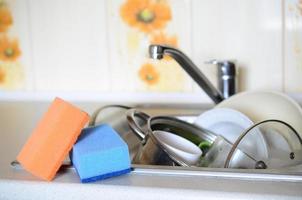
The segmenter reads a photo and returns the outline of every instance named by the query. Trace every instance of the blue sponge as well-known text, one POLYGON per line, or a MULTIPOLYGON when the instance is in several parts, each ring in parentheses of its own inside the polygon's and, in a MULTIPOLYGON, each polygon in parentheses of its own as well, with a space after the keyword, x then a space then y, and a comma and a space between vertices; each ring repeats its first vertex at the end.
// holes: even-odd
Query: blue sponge
POLYGON ((77 142, 74 146, 71 153, 71 160, 80 178, 82 183, 95 181, 127 173, 131 171, 130 166, 130 159, 128 147, 127 145, 115 130, 108 125, 103 124, 95 127, 91 127, 83 129, 81 134, 77 142))

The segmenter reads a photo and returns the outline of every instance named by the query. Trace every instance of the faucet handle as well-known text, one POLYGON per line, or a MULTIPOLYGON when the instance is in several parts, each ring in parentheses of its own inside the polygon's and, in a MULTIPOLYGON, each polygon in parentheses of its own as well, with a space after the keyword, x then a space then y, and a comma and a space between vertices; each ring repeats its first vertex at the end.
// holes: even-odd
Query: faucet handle
POLYGON ((219 69, 219 73, 221 73, 221 75, 231 75, 236 76, 237 71, 236 70, 236 64, 235 66, 236 60, 223 60, 211 59, 213 60, 206 61, 205 64, 211 64, 216 65, 220 68, 217 69, 219 69))
POLYGON ((213 60, 206 61, 205 64, 213 64, 218 66, 218 87, 224 98, 227 98, 231 96, 237 92, 237 71, 236 66, 235 64, 236 60, 223 60, 211 59, 213 60))

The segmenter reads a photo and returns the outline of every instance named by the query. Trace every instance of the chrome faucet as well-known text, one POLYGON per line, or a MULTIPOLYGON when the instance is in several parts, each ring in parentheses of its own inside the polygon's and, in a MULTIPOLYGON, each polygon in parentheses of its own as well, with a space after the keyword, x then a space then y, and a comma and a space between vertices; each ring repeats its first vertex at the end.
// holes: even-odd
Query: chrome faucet
POLYGON ((216 104, 224 100, 225 98, 220 91, 217 90, 206 77, 199 69, 190 59, 190 58, 183 53, 179 50, 168 46, 160 45, 150 45, 149 48, 149 54, 151 58, 156 59, 162 59, 164 55, 168 55, 175 59, 180 65, 193 79, 206 93, 216 104))
POLYGON ((236 94, 237 90, 237 86, 238 82, 237 77, 237 71, 235 63, 235 61, 227 60, 211 60, 207 62, 204 63, 208 64, 212 64, 217 65, 218 69, 218 75, 217 73, 218 79, 218 84, 217 82, 218 88, 218 89, 222 94, 225 99, 228 98, 233 95, 236 94))

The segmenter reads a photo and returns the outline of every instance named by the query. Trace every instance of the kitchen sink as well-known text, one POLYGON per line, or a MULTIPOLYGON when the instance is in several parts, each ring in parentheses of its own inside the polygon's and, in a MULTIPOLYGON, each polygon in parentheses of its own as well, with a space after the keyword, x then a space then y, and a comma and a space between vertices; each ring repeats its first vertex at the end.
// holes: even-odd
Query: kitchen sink
MULTIPOLYGON (((159 193, 166 189, 171 192, 172 197, 176 199, 189 198, 194 198, 196 192, 210 199, 234 199, 238 198, 263 199, 263 197, 271 197, 271 199, 302 199, 302 165, 290 168, 276 169, 237 169, 215 168, 189 167, 171 166, 149 165, 132 164, 133 171, 128 175, 97 182, 93 186, 100 185, 100 187, 112 187, 114 192, 118 186, 117 191, 121 191, 121 187, 126 187, 133 196, 127 196, 122 192, 120 198, 136 198, 146 197, 142 194, 135 193, 136 189, 140 190, 144 188, 146 194, 156 198, 155 190, 159 193), (183 191, 183 193, 175 194, 171 191, 183 191)), ((49 102, 39 101, 16 101, 14 102, 0 102, 0 125, 1 129, 0 152, 0 199, 10 197, 10 192, 19 190, 14 199, 26 199, 19 196, 25 193, 21 188, 26 188, 28 184, 43 188, 47 186, 51 187, 53 192, 49 192, 49 199, 55 195, 60 194, 62 184, 78 187, 72 184, 78 184, 79 180, 73 167, 69 165, 63 165, 52 184, 59 184, 57 188, 34 177, 17 165, 13 166, 11 164, 15 159, 18 153, 38 121, 49 105, 49 102)), ((151 115, 160 115, 173 116, 188 122, 193 122, 200 113, 212 108, 212 105, 205 105, 201 104, 195 105, 157 105, 132 105, 151 115)), ((93 113, 96 109, 104 105, 97 102, 75 102, 73 103, 89 113, 93 113)), ((87 189, 87 191, 99 193, 94 190, 87 189)), ((31 197, 39 197, 37 193, 31 197)), ((103 192, 109 192, 103 188, 103 192)))
MULTIPOLYGON (((271 180, 277 180, 298 181, 302 181, 302 164, 296 166, 284 168, 276 169, 242 169, 220 168, 196 167, 167 166, 155 165, 145 165, 133 164, 134 173, 166 174, 172 175, 191 176, 207 176, 229 178, 234 178, 258 180, 262 179, 271 180)), ((198 115, 172 115, 172 116, 190 123, 194 122, 197 116, 198 115)), ((165 115, 169 115, 168 113, 165 115)))

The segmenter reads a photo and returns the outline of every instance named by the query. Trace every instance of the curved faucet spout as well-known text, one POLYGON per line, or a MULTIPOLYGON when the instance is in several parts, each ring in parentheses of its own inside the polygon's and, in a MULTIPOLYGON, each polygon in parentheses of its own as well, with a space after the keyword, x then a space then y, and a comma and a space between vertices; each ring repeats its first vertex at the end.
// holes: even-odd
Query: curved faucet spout
POLYGON ((223 96, 222 95, 211 83, 206 77, 199 69, 190 59, 190 58, 183 53, 179 50, 168 46, 160 45, 150 45, 149 48, 149 54, 151 58, 156 59, 162 59, 164 55, 168 55, 176 60, 180 65, 193 79, 206 93, 216 104, 224 100, 223 96))

